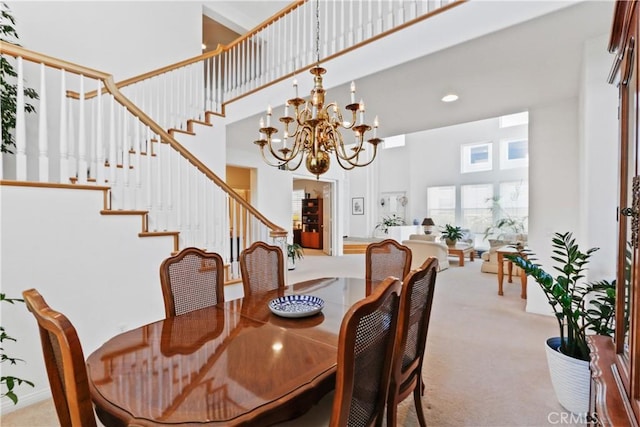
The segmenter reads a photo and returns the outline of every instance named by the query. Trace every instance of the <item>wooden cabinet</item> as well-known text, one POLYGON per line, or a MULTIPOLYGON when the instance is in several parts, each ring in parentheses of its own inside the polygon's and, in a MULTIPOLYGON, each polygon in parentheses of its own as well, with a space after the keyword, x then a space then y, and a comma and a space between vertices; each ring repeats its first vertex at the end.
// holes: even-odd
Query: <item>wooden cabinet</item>
POLYGON ((615 60, 609 81, 619 88, 619 194, 618 217, 619 221, 617 254, 616 322, 614 338, 595 336, 590 338, 592 382, 591 399, 592 425, 617 426, 637 426, 640 422, 640 309, 640 253, 639 249, 640 215, 640 180, 638 140, 638 50, 637 46, 639 31, 638 2, 616 1, 609 50, 615 53, 615 60))
POLYGON ((318 198, 314 199, 302 199, 302 222, 301 245, 306 248, 322 249, 323 214, 322 199, 318 198))

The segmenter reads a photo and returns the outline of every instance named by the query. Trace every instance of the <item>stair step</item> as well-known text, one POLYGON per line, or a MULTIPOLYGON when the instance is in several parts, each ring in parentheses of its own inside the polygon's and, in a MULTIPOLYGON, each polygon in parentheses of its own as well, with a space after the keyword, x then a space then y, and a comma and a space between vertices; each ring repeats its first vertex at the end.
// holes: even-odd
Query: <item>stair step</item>
POLYGON ((193 129, 193 125, 196 124, 206 126, 213 126, 211 123, 194 119, 190 119, 188 120, 187 121, 187 131, 195 133, 193 129))
MULTIPOLYGON (((106 167, 110 167, 110 163, 107 161, 106 160, 104 166, 106 167)), ((123 165, 121 164, 116 164, 116 167, 119 168, 123 168, 123 165)), ((133 169, 133 165, 129 165, 129 169, 133 169)))
MULTIPOLYGON (((136 151, 134 149, 130 149, 128 153, 131 154, 136 154, 136 151)), ((140 155, 143 156, 147 156, 147 152, 145 151, 140 151, 140 155)), ((156 156, 156 154, 154 153, 152 153, 151 156, 156 156)))
POLYGON ((173 251, 175 252, 179 251, 179 237, 180 231, 152 231, 154 232, 147 231, 143 231, 138 234, 139 237, 153 237, 168 236, 172 236, 174 241, 174 247, 173 251))
POLYGON ((221 113, 210 111, 206 111, 205 114, 205 120, 208 122, 210 122, 212 116, 223 117, 225 117, 225 115, 221 113))
POLYGON ((191 131, 172 128, 168 130, 168 133, 172 136, 174 136, 175 133, 180 133, 190 135, 195 135, 195 133, 191 131))

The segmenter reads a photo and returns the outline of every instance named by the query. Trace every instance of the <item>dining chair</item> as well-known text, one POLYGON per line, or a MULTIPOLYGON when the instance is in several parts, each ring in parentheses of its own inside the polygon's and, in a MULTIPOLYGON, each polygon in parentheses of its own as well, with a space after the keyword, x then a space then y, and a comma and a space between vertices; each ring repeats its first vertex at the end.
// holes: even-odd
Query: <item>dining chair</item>
POLYGON ((366 255, 365 259, 366 265, 366 277, 367 281, 380 281, 390 276, 402 279, 409 273, 412 259, 412 253, 409 248, 392 239, 386 239, 382 241, 369 244, 366 249, 366 255))
POLYGON ((342 320, 339 336, 335 392, 330 423, 332 427, 352 425, 373 426, 381 426, 383 421, 397 327, 401 280, 391 277, 386 279, 374 289, 373 293, 351 307, 342 320))
POLYGON ((240 264, 244 295, 249 295, 255 293, 262 292, 285 287, 284 278, 284 260, 283 253, 280 247, 271 245, 261 241, 257 241, 241 252, 240 257, 240 264))
POLYGON ((397 420, 397 405, 413 392, 416 413, 421 427, 426 426, 421 397, 424 393, 424 385, 422 377, 424 354, 438 266, 438 260, 434 257, 429 257, 418 270, 411 271, 404 281, 401 293, 398 326, 394 357, 387 401, 387 425, 395 427, 397 420))
POLYGON ((50 308, 38 291, 30 288, 22 293, 27 307, 33 314, 38 324, 45 364, 53 398, 60 425, 76 427, 93 427, 97 425, 90 394, 84 355, 76 330, 66 316, 50 308))
POLYGON ((221 256, 217 253, 207 252, 195 247, 190 247, 184 249, 177 254, 164 260, 160 267, 160 278, 163 295, 166 318, 171 317, 224 302, 224 264, 221 256))

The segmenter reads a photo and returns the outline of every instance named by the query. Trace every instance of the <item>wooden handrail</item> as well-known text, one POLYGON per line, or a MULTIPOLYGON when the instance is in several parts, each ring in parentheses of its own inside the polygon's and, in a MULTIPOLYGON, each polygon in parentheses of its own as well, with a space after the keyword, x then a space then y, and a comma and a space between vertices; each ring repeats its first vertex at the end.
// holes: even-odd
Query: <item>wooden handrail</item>
POLYGON ((272 230, 271 235, 278 237, 287 235, 286 230, 274 224, 242 198, 238 194, 203 163, 187 150, 168 133, 127 98, 119 89, 115 83, 111 74, 106 73, 72 63, 35 52, 13 44, 3 42, 0 46, 0 53, 5 53, 15 57, 21 57, 37 63, 43 63, 54 68, 70 71, 97 79, 102 80, 105 87, 114 97, 118 101, 131 113, 151 129, 205 175, 226 192, 237 202, 272 230))
POLYGON ((18 57, 18 56, 36 63, 43 63, 53 68, 72 72, 96 79, 104 80, 111 75, 91 68, 90 68, 42 54, 7 42, 0 42, 0 53, 8 54, 11 56, 18 57))

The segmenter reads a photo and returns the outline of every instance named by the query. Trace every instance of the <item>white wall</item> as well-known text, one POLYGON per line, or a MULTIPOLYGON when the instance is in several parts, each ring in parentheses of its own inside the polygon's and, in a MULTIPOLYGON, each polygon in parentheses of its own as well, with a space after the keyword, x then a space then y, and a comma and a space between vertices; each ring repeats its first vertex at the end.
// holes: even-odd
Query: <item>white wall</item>
POLYGON ((143 1, 121 2, 98 1, 84 2, 72 1, 8 1, 8 5, 15 18, 20 44, 29 49, 112 74, 117 81, 134 76, 201 54, 202 32, 202 4, 197 2, 181 2, 143 1))
MULTIPOLYGON (((99 213, 103 206, 102 191, 56 190, 25 187, 0 186, 0 223, 2 231, 0 250, 0 279, 2 292, 9 297, 20 297, 23 290, 36 287, 52 308, 65 314, 75 326, 86 357, 115 334, 165 317, 159 278, 159 266, 162 260, 172 254, 173 242, 171 237, 138 238, 141 226, 140 216, 104 216, 99 213)), ((22 304, 11 306, 2 302, 2 324, 8 334, 17 338, 17 343, 5 342, 3 346, 9 355, 26 361, 10 367, 3 365, 3 375, 10 374, 34 382, 36 388, 24 387, 18 388, 19 403, 16 407, 7 399, 2 401, 2 412, 17 409, 50 396, 36 321, 22 304)))

